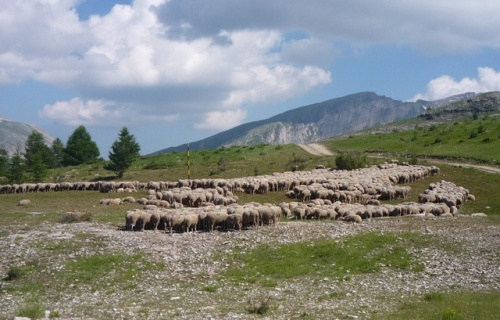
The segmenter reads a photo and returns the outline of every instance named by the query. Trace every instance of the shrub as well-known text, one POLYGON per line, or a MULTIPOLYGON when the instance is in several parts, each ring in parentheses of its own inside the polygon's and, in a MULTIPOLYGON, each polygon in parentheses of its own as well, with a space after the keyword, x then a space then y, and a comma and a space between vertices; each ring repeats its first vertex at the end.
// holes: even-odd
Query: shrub
POLYGON ((443 295, 441 293, 437 292, 429 292, 424 294, 424 300, 429 301, 442 301, 443 299, 443 295))
POLYGON ((265 315, 269 310, 270 308, 270 302, 271 298, 269 295, 266 299, 256 302, 257 303, 249 301, 250 306, 246 310, 251 314, 265 315))
POLYGON ((7 271, 7 275, 5 276, 3 280, 8 281, 10 281, 15 280, 20 278, 25 275, 25 270, 22 268, 17 266, 13 266, 7 271))
POLYGON ((305 169, 308 158, 304 156, 298 156, 294 153, 293 152, 292 158, 288 161, 287 165, 287 169, 294 171, 298 170, 302 170, 305 169))
POLYGON ((33 304, 25 305, 18 310, 17 316, 22 317, 26 317, 32 319, 39 319, 44 317, 44 313, 45 307, 37 303, 33 304))
POLYGON ((365 167, 368 165, 368 161, 366 156, 361 156, 349 154, 342 153, 338 155, 337 155, 335 159, 336 167, 337 169, 342 170, 351 170, 365 167))
POLYGON ((217 291, 218 287, 215 285, 209 285, 202 288, 203 291, 212 293, 217 291))
POLYGON ((447 308, 443 311, 441 319, 446 320, 459 320, 463 319, 461 315, 453 308, 449 307, 450 308, 447 308))

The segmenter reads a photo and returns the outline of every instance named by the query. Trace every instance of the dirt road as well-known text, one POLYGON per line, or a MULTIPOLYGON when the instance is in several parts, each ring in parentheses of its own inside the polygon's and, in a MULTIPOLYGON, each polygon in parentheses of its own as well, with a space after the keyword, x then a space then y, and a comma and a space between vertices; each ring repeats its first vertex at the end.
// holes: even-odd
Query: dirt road
POLYGON ((298 146, 299 146, 307 152, 314 155, 333 155, 333 152, 332 152, 327 148, 323 145, 316 143, 313 143, 309 144, 298 144, 298 146))
MULTIPOLYGON (((495 167, 491 166, 460 163, 451 162, 449 161, 432 159, 431 162, 439 164, 440 163, 455 166, 457 167, 472 168, 480 170, 491 173, 495 173, 500 174, 500 168, 495 167)), ((323 145, 318 143, 311 143, 309 144, 299 144, 297 145, 307 152, 314 155, 333 155, 335 154, 323 145)))

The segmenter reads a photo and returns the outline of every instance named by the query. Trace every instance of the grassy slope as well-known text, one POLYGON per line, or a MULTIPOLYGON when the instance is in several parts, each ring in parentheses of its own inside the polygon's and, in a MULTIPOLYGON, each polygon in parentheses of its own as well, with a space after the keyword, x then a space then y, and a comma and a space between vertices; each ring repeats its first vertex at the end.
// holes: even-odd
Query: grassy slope
POLYGON ((491 116, 477 119, 464 119, 449 123, 418 128, 406 131, 397 131, 385 134, 373 134, 358 136, 352 136, 346 139, 329 141, 325 143, 332 149, 345 152, 351 151, 360 152, 375 152, 390 153, 398 155, 406 155, 429 156, 442 158, 472 160, 483 163, 500 164, 500 116, 491 116))
MULTIPOLYGON (((499 159, 500 155, 494 156, 499 149, 500 130, 499 117, 485 119, 471 120, 412 131, 337 140, 330 142, 336 150, 360 151, 379 150, 399 154, 437 155, 447 157, 470 158, 483 162, 499 159), (470 132, 481 125, 486 130, 470 140, 470 132), (433 143, 439 136, 442 141, 437 144, 433 143), (468 152, 475 147, 476 152, 468 152)), ((290 170, 293 165, 298 165, 306 169, 313 169, 318 163, 333 167, 334 157, 322 157, 309 155, 295 145, 278 146, 260 145, 253 147, 236 147, 190 152, 191 178, 226 178, 270 174, 277 171, 290 170)), ((109 224, 116 228, 123 228, 123 214, 127 209, 139 207, 133 204, 111 207, 99 206, 99 199, 111 196, 94 192, 78 192, 0 195, 1 210, 0 215, 0 224, 9 226, 13 230, 32 230, 42 223, 54 224, 59 222, 62 213, 74 210, 91 212, 93 222, 109 224), (34 204, 30 207, 17 207, 16 202, 24 198, 30 198, 34 204)), ((497 313, 493 303, 480 304, 484 301, 498 300, 498 292, 484 294, 464 292, 454 294, 438 293, 437 298, 433 296, 416 297, 411 303, 402 303, 399 310, 390 316, 396 319, 405 319, 409 315, 422 319, 431 318, 437 314, 443 318, 455 319, 456 312, 463 318, 480 310, 484 319, 497 313), (471 306, 456 301, 474 301, 471 306)), ((477 170, 441 165, 441 175, 411 185, 413 191, 411 201, 415 201, 418 193, 423 191, 429 183, 443 179, 468 188, 478 201, 465 203, 462 213, 473 212, 484 212, 494 216, 488 220, 497 225, 500 214, 500 191, 500 175, 485 173, 477 170)), ((136 161, 122 180, 154 180, 176 181, 187 177, 187 154, 174 153, 167 155, 144 157, 136 161)), ((58 169, 50 172, 53 182, 58 178, 71 181, 111 179, 110 173, 103 170, 101 165, 85 165, 77 167, 58 169)), ((287 199, 280 193, 271 193, 266 195, 238 195, 243 202, 255 201, 278 203, 287 199)), ((73 270, 67 274, 85 279, 85 264, 81 266, 69 263, 66 267, 73 270)), ((26 290, 38 297, 44 297, 42 285, 28 288, 12 286, 12 290, 26 290)), ((49 252, 75 249, 73 248, 50 248, 49 252)), ((38 311, 25 309, 18 312, 27 315, 38 311)), ((11 231, 5 230, 0 233, 0 239, 9 235, 11 231)), ((63 282, 53 284, 60 287, 67 282, 63 282)), ((131 261, 131 268, 140 262, 131 261)), ((422 164, 431 165, 431 163, 420 160, 422 164)), ((126 285, 134 283, 120 280, 126 285)), ((263 279, 265 285, 273 285, 263 279)), ((88 240, 83 236, 82 244, 88 240)), ((115 259, 123 259, 119 254, 115 259)), ((388 314, 381 318, 389 318, 388 314)))

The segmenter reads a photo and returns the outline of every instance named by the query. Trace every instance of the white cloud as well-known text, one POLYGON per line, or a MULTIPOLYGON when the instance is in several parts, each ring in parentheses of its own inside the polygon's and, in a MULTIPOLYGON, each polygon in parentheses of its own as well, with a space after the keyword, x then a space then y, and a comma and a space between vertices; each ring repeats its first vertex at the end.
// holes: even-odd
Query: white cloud
MULTIPOLYGON (((233 30, 219 30, 215 37, 210 36, 188 39, 181 37, 169 37, 172 27, 168 21, 160 21, 155 10, 167 0, 134 0, 131 5, 115 5, 110 12, 104 15, 93 15, 86 21, 79 20, 75 7, 79 0, 35 0, 28 2, 19 0, 8 3, 0 18, 0 30, 15 30, 15 35, 0 34, 0 84, 18 83, 28 79, 70 88, 89 101, 75 100, 55 103, 44 107, 39 114, 68 124, 84 122, 90 125, 101 123, 99 119, 108 117, 112 114, 123 114, 123 105, 143 110, 142 117, 170 117, 179 113, 206 112, 214 115, 227 113, 242 122, 246 113, 241 110, 242 106, 258 102, 282 100, 298 95, 331 81, 330 73, 314 63, 314 59, 292 60, 293 52, 298 52, 297 45, 287 47, 288 57, 281 57, 279 52, 284 50, 285 41, 281 31, 265 27, 233 30)), ((321 47, 315 42, 316 49, 321 47)))
POLYGON ((130 123, 137 125, 148 123, 162 123, 171 122, 177 119, 179 115, 155 115, 141 114, 139 109, 128 106, 118 106, 113 102, 98 100, 92 100, 84 101, 79 98, 74 98, 69 101, 59 101, 51 105, 45 105, 39 112, 39 116, 52 119, 60 123, 70 126, 86 125, 87 126, 121 126, 130 123))
POLYGON ((69 101, 59 101, 51 105, 45 105, 39 112, 40 116, 53 119, 70 126, 77 126, 81 124, 86 125, 95 125, 106 119, 110 122, 116 118, 117 114, 108 108, 112 105, 108 102, 97 100, 98 101, 90 100, 85 102, 78 98, 74 98, 69 101))
POLYGON ((485 67, 478 67, 478 79, 466 77, 458 81, 457 81, 448 75, 444 75, 430 81, 427 86, 427 91, 424 93, 419 93, 411 99, 414 101, 420 99, 429 101, 443 98, 467 92, 477 92, 475 93, 494 91, 500 91, 500 71, 498 72, 491 68, 485 67))
MULTIPOLYGON (((254 104, 281 101, 295 97, 331 82, 332 74, 327 69, 335 52, 335 40, 357 45, 386 44, 409 46, 428 52, 448 52, 472 50, 485 47, 500 48, 500 22, 496 13, 500 11, 500 3, 496 0, 483 0, 480 6, 467 0, 443 1, 422 0, 416 3, 391 0, 359 0, 355 7, 350 2, 330 0, 293 1, 283 0, 213 0, 209 1, 179 0, 135 0, 129 5, 115 5, 108 14, 93 15, 87 20, 80 20, 76 11, 81 0, 17 0, 4 2, 0 16, 0 30, 10 30, 0 33, 0 85, 19 83, 26 80, 33 80, 71 89, 80 98, 45 105, 39 115, 70 125, 83 123, 89 125, 110 124, 105 119, 114 118, 116 123, 152 119, 166 121, 196 114, 206 114, 205 120, 196 128, 222 128, 220 118, 225 116, 226 124, 237 125, 244 121, 247 109, 254 104), (300 34, 299 40, 289 36, 295 33, 300 34)), ((454 79, 435 79, 429 90, 441 91, 452 87, 454 79)), ((487 86, 487 80, 480 80, 481 85, 487 86)), ((465 80, 455 85, 465 87, 465 80)))
POLYGON ((340 40, 363 45, 372 44, 389 44, 409 46, 425 52, 452 52, 473 50, 482 47, 500 47, 500 20, 498 16, 500 4, 497 0, 482 0, 480 5, 469 0, 429 0, 409 1, 387 0, 358 0, 354 3, 340 0, 313 0, 307 1, 269 0, 216 0, 201 2, 197 0, 170 0, 158 8, 159 16, 171 26, 172 33, 194 38, 199 37, 213 36, 221 30, 236 30, 248 28, 269 28, 293 32, 298 30, 322 38, 340 40), (184 31, 180 26, 188 24, 190 28, 184 31))
POLYGON ((236 110, 220 111, 212 111, 206 113, 202 122, 194 125, 197 129, 208 130, 215 130, 220 131, 229 129, 238 125, 246 118, 247 112, 241 108, 236 110))

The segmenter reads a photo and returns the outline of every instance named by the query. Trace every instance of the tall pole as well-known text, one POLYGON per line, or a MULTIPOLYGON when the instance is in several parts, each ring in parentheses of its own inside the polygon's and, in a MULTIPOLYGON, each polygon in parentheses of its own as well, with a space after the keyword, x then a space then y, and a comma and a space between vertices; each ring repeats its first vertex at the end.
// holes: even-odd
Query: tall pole
POLYGON ((190 180, 190 155, 189 142, 187 145, 187 170, 188 180, 190 180))

